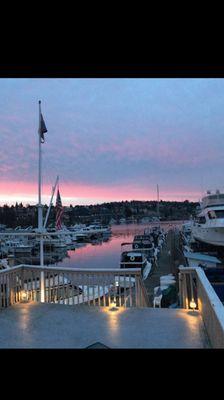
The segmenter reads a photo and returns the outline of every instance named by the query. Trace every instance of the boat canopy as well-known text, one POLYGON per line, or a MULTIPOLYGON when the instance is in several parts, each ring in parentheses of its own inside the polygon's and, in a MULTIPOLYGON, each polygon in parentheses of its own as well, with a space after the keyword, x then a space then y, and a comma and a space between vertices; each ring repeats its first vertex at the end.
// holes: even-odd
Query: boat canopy
POLYGON ((142 255, 142 253, 130 252, 129 251, 126 255, 129 257, 141 257, 142 255))
POLYGON ((218 263, 221 264, 221 261, 217 258, 213 256, 210 256, 205 254, 193 252, 188 252, 184 251, 184 257, 189 259, 201 261, 206 262, 218 263))

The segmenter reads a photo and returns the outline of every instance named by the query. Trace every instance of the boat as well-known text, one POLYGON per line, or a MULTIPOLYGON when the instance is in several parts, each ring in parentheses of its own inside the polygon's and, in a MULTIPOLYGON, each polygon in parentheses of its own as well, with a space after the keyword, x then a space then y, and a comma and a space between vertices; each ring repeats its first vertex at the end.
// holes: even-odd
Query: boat
POLYGON ((8 261, 8 259, 6 258, 2 258, 4 259, 0 259, 0 270, 4 270, 10 268, 8 261))
POLYGON ((85 234, 88 239, 95 238, 96 238, 103 235, 103 234, 107 234, 107 235, 111 233, 111 228, 107 226, 103 226, 98 224, 92 224, 90 225, 82 228, 76 233, 76 237, 80 237, 80 234, 85 234))
POLYGON ((22 254, 26 253, 31 254, 32 248, 32 246, 30 245, 23 244, 22 242, 14 240, 6 240, 4 244, 4 246, 2 246, 3 249, 9 251, 7 252, 16 253, 22 253, 22 254))
POLYGON ((146 234, 142 235, 135 235, 132 244, 132 249, 140 252, 145 255, 149 262, 151 262, 154 260, 155 254, 155 249, 156 251, 154 244, 150 235, 144 235, 146 234))
POLYGON ((184 235, 186 235, 191 234, 193 225, 193 221, 191 220, 184 222, 182 226, 182 231, 184 235))
POLYGON ((151 235, 143 234, 145 235, 135 235, 134 238, 132 245, 132 248, 135 249, 153 249, 154 246, 152 240, 151 235))
MULTIPOLYGON (((50 248, 58 248, 63 249, 67 247, 66 243, 64 239, 59 236, 61 235, 52 235, 51 237, 50 233, 48 234, 46 234, 43 239, 44 241, 44 247, 45 249, 50 248)), ((38 238, 36 238, 35 241, 36 242, 35 245, 39 248, 40 239, 38 238)))
POLYGON ((209 190, 207 193, 202 199, 198 213, 192 227, 192 238, 200 242, 215 246, 224 246, 224 194, 217 190, 215 194, 212 194, 209 190))
POLYGON ((132 246, 133 249, 137 249, 145 254, 149 261, 156 258, 160 251, 163 245, 165 240, 165 236, 163 232, 159 230, 158 231, 153 230, 150 232, 148 231, 142 235, 137 235, 135 236, 133 241, 132 246))
POLYGON ((142 275, 144 281, 148 276, 151 270, 152 264, 147 260, 146 255, 141 252, 131 250, 133 251, 123 251, 121 255, 120 268, 127 268, 125 269, 134 268, 140 268, 142 275))
POLYGON ((206 268, 204 267, 216 268, 221 262, 217 257, 206 254, 196 252, 192 252, 184 251, 183 254, 187 263, 188 266, 193 268, 195 267, 199 267, 206 268))

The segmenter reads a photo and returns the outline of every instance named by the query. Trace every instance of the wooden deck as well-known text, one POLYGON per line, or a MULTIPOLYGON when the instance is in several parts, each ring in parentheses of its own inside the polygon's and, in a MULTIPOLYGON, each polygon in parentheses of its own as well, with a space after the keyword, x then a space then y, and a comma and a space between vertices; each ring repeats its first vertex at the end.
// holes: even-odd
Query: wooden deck
POLYGON ((82 305, 78 306, 73 306, 53 304, 42 304, 34 303, 20 303, 0 311, 0 348, 74 348, 83 349, 98 343, 109 348, 124 348, 137 349, 155 348, 159 349, 172 348, 208 348, 209 344, 202 320, 198 311, 192 312, 187 310, 175 309, 131 308, 109 311, 108 308, 90 307, 82 305))

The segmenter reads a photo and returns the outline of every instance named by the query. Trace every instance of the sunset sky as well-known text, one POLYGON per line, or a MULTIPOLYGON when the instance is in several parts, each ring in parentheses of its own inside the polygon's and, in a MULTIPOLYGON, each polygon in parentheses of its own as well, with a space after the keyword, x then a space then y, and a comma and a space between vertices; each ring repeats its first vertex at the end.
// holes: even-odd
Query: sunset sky
POLYGON ((90 204, 101 203, 105 201, 136 200, 148 200, 156 198, 156 184, 160 186, 160 198, 164 200, 188 200, 197 201, 206 190, 224 189, 224 79, 218 79, 83 79, 27 79, 0 79, 0 133, 1 137, 0 156, 0 204, 20 202, 32 204, 37 204, 38 150, 38 99, 42 100, 42 112, 48 131, 45 135, 46 141, 42 146, 43 154, 43 203, 49 203, 51 189, 58 174, 60 178, 60 190, 63 205, 90 204))

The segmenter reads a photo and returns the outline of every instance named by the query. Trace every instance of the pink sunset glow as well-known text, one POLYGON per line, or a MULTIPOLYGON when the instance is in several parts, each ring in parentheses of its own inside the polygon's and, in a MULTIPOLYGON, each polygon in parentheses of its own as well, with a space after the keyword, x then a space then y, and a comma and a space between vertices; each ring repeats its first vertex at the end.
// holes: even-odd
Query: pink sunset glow
MULTIPOLYGON (((61 183, 60 186, 61 197, 64 205, 77 204, 91 204, 114 201, 137 200, 151 200, 156 199, 156 187, 154 192, 152 192, 136 185, 125 185, 124 187, 115 185, 107 186, 86 185, 70 183, 61 183)), ((37 204, 37 184, 24 182, 0 182, 0 204, 15 204, 16 201, 31 204, 37 204)), ((160 196, 161 200, 177 200, 182 201, 188 198, 193 201, 198 201, 200 194, 196 192, 181 193, 177 188, 173 193, 169 192, 162 192, 160 196)), ((44 203, 48 203, 50 200, 52 186, 44 184, 42 190, 44 203)))
POLYGON ((160 199, 181 201, 186 200, 198 201, 205 191, 218 189, 223 190, 224 138, 223 106, 224 102, 224 79, 212 79, 0 79, 0 131, 1 137, 0 158, 0 204, 21 202, 31 204, 37 204, 38 150, 38 99, 42 99, 42 112, 47 127, 46 140, 42 146, 43 158, 43 202, 48 204, 56 175, 60 176, 60 189, 63 205, 92 204, 114 201, 129 200, 156 200, 156 185, 160 187, 160 199))

